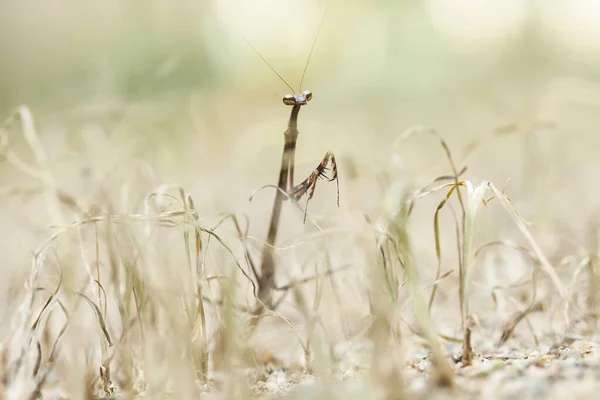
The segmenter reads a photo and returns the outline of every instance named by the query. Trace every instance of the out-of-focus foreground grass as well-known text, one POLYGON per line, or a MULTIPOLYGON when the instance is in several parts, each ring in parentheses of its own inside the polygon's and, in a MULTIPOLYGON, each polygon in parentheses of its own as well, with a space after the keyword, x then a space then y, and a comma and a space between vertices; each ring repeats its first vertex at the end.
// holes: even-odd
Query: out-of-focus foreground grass
POLYGON ((370 378, 369 394, 390 398, 451 386, 460 374, 449 355, 471 330, 475 354, 500 352, 504 347, 534 349, 559 343, 566 335, 593 338, 597 331, 599 217, 598 158, 600 115, 600 10, 594 1, 423 1, 331 1, 303 82, 315 97, 300 113, 296 182, 305 179, 329 148, 337 154, 342 206, 335 208, 335 185, 319 182, 306 222, 294 204, 286 204, 276 247, 278 295, 285 296, 279 308, 263 317, 250 337, 255 279, 244 249, 258 267, 275 189, 256 189, 276 182, 289 109, 280 100, 289 90, 251 49, 247 39, 297 92, 307 59, 327 3, 215 0, 206 1, 2 2, 0 8, 0 131, 0 275, 0 394, 6 398, 75 398, 113 394, 197 397, 201 391, 231 399, 279 388, 260 386, 274 369, 323 377, 370 378), (415 389, 404 380, 406 360, 429 354, 440 357, 420 376, 427 384, 415 389), (365 345, 369 356, 349 366, 347 347, 365 345), (437 135, 444 138, 456 167, 454 172, 437 135))

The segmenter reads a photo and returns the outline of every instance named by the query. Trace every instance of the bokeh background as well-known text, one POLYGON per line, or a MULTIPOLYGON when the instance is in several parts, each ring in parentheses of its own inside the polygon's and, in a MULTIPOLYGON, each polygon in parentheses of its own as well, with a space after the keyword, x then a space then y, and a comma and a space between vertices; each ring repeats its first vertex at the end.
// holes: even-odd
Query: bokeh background
MULTIPOLYGON (((500 186, 509 179, 508 191, 529 219, 539 217, 579 244, 585 239, 581 225, 595 209, 594 177, 598 168, 599 115, 600 11, 596 1, 468 1, 433 0, 418 2, 375 1, 285 2, 264 0, 252 2, 224 1, 145 1, 86 3, 63 1, 38 2, 34 1, 4 2, 0 7, 0 115, 7 117, 21 103, 32 109, 40 137, 59 185, 76 195, 97 196, 100 191, 117 193, 124 182, 138 185, 139 192, 121 193, 115 205, 122 212, 132 212, 146 189, 160 183, 180 183, 190 191, 206 213, 241 210, 255 214, 258 228, 269 210, 270 199, 248 209, 248 194, 262 185, 275 182, 288 110, 280 101, 289 90, 245 42, 250 42, 296 91, 324 12, 328 10, 302 86, 314 91, 314 100, 301 112, 297 182, 331 149, 338 155, 341 173, 343 209, 370 214, 379 207, 384 174, 404 182, 427 180, 447 170, 442 151, 430 137, 395 146, 395 139, 411 125, 433 126, 446 138, 459 160, 465 145, 502 131, 495 140, 481 144, 468 160, 470 178, 491 180, 500 186)), ((7 232, 18 233, 3 245, 22 253, 36 242, 28 236, 50 222, 22 210, 22 199, 4 198, 2 217, 7 232)), ((2 182, 35 184, 5 163, 0 168, 2 182)), ((315 211, 332 204, 333 191, 324 184, 315 198, 315 211)), ((23 158, 31 158, 20 134, 11 132, 11 144, 18 147, 23 158)))
MULTIPOLYGON (((181 184, 192 196, 201 215, 229 212, 245 213, 251 222, 250 235, 263 239, 274 192, 267 188, 248 201, 254 189, 276 182, 289 109, 280 100, 289 90, 250 47, 254 46, 295 91, 310 89, 315 97, 300 113, 296 182, 305 178, 330 148, 336 154, 340 170, 341 208, 336 210, 334 185, 320 183, 310 209, 314 215, 347 232, 369 237, 366 221, 375 221, 395 207, 402 188, 421 186, 449 170, 443 151, 433 136, 424 135, 402 142, 397 138, 412 126, 432 126, 446 139, 458 162, 469 167, 465 177, 476 183, 487 179, 504 188, 554 265, 571 265, 564 259, 598 251, 598 188, 600 134, 600 3, 593 0, 521 1, 517 0, 333 1, 222 0, 208 1, 21 1, 0 3, 0 120, 7 118, 18 105, 27 105, 32 111, 49 170, 61 190, 84 202, 101 202, 114 213, 139 213, 146 195, 160 184, 181 184), (300 89, 303 71, 326 9, 327 13, 300 89)), ((77 216, 66 209, 61 220, 47 211, 38 181, 6 162, 0 163, 0 218, 3 321, 9 321, 16 306, 12 300, 28 274, 32 251, 50 235, 49 226, 69 223, 77 216)), ((424 281, 431 283, 436 264, 433 241, 433 213, 440 198, 425 199, 412 220, 413 243, 424 281)), ((484 261, 496 266, 474 276, 474 289, 486 293, 490 285, 517 283, 532 272, 519 258, 505 255, 484 261)), ((478 242, 501 239, 525 243, 505 212, 497 209, 483 215, 478 242)), ((288 207, 281 244, 294 244, 305 230, 301 214, 288 207)), ((442 215, 445 269, 455 268, 452 216, 442 215)), ((27 162, 35 161, 18 127, 10 127, 10 148, 27 162)), ((333 251, 336 261, 352 260, 351 240, 341 240, 333 251)), ((455 327, 458 313, 434 316, 438 323, 455 327)), ((491 310, 491 298, 473 305, 475 313, 491 310)), ((456 275, 446 281, 448 294, 456 284, 456 275)), ((572 269, 566 269, 565 281, 571 278, 572 269)))

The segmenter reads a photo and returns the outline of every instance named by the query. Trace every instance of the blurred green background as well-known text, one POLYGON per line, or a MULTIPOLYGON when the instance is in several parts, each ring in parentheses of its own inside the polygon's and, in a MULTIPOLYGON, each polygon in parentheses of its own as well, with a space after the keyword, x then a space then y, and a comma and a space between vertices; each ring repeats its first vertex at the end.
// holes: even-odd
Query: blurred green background
POLYGON ((257 96, 261 93, 286 90, 249 49, 242 39, 247 38, 293 86, 297 86, 312 42, 325 8, 330 8, 307 78, 307 83, 320 85, 319 92, 332 94, 344 90, 364 97, 351 103, 366 103, 381 100, 387 103, 418 95, 424 97, 437 90, 482 85, 506 78, 532 87, 544 79, 561 74, 576 74, 595 78, 599 60, 598 4, 592 1, 452 1, 448 0, 412 1, 282 2, 263 0, 254 2, 232 1, 109 1, 83 4, 75 1, 4 1, 0 10, 1 89, 0 106, 5 113, 17 104, 66 106, 108 97, 133 101, 152 98, 181 97, 196 90, 212 92, 250 91, 257 96))
MULTIPOLYGON (((511 178, 510 192, 525 213, 545 212, 557 216, 585 218, 597 205, 588 192, 598 167, 600 91, 600 3, 593 1, 481 1, 477 0, 381 1, 125 1, 85 2, 81 1, 4 1, 0 5, 0 115, 7 116, 21 103, 31 107, 58 184, 75 195, 97 196, 99 189, 120 194, 117 209, 125 213, 137 208, 149 188, 161 183, 179 182, 189 189, 207 213, 247 207, 248 194, 261 185, 275 182, 289 109, 280 100, 289 90, 245 42, 249 41, 296 91, 323 14, 328 9, 303 85, 314 92, 314 100, 301 112, 297 181, 310 171, 328 149, 334 150, 340 161, 343 207, 367 214, 377 209, 384 179, 424 182, 447 170, 442 151, 430 137, 394 147, 395 138, 412 125, 432 126, 445 136, 457 156, 468 143, 510 125, 509 133, 479 147, 468 161, 470 180, 490 179, 499 185, 511 178), (122 188, 135 183, 140 187, 122 194, 122 188)), ((332 202, 333 188, 325 188, 314 209, 324 211, 332 202)), ((5 181, 22 182, 25 178, 3 163, 0 174, 5 181)), ((11 142, 25 159, 30 156, 14 128, 11 142)), ((251 213, 268 214, 268 202, 252 208, 251 213)))

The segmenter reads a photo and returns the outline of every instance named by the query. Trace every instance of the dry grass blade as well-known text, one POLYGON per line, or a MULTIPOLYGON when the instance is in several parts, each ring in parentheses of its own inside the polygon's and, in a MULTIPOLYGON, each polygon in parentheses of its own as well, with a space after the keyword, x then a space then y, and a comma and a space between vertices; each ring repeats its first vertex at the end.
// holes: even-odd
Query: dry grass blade
MULTIPOLYGON (((52 346, 51 351, 48 357, 48 362, 51 363, 55 361, 57 347, 60 340, 65 333, 69 325, 69 324, 68 320, 66 321, 59 332, 52 346)), ((67 317, 67 320, 69 316, 65 308, 61 305, 63 309, 63 311, 67 317)))
MULTIPOLYGON (((377 249, 378 260, 383 271, 378 284, 385 284, 389 291, 391 298, 390 304, 396 305, 398 296, 397 292, 400 288, 398 278, 393 271, 395 264, 391 260, 395 260, 405 274, 408 288, 414 307, 414 312, 422 332, 433 355, 434 379, 438 385, 446 387, 453 387, 453 373, 441 349, 437 332, 429 314, 426 303, 420 292, 418 271, 412 255, 408 232, 408 220, 410 216, 411 206, 410 202, 400 201, 401 208, 393 213, 392 217, 382 229, 378 240, 377 249)), ((379 295, 375 295, 375 307, 381 315, 377 316, 374 329, 380 330, 379 335, 383 335, 385 331, 391 329, 390 316, 394 310, 395 306, 390 307, 379 295)), ((377 342, 383 338, 377 336, 375 346, 380 346, 377 342)), ((380 288, 374 287, 373 291, 380 292, 380 288)))
POLYGON ((463 219, 462 268, 459 279, 459 297, 461 304, 462 318, 465 323, 464 329, 465 337, 463 345, 463 352, 462 361, 463 365, 470 365, 473 356, 470 341, 471 330, 466 322, 470 316, 469 311, 469 278, 475 258, 473 253, 477 216, 479 208, 484 202, 485 193, 488 187, 485 181, 475 188, 472 185, 470 181, 464 181, 467 188, 467 205, 463 219))
POLYGON ((512 335, 517 325, 526 317, 531 313, 543 311, 543 307, 542 303, 535 303, 524 310, 517 312, 511 317, 507 320, 503 329, 501 337, 498 342, 497 346, 503 345, 512 335))
MULTIPOLYGON (((253 191, 249 198, 249 202, 253 201, 255 195, 264 189, 268 188, 272 188, 274 189, 288 200, 289 200, 294 204, 297 209, 304 213, 307 218, 311 223, 317 230, 321 231, 322 229, 316 221, 316 220, 311 217, 309 213, 305 213, 305 211, 302 207, 298 202, 294 200, 290 193, 286 191, 279 188, 278 186, 269 184, 270 185, 264 185, 258 188, 253 191)), ((274 244, 271 244, 270 247, 277 248, 274 244)), ((265 243, 269 244, 266 241, 262 243, 265 243)))
MULTIPOLYGON (((438 205, 434 214, 434 232, 435 248, 437 261, 437 265, 435 281, 429 300, 428 307, 430 313, 436 296, 438 284, 441 278, 441 267, 442 269, 441 260, 441 245, 440 240, 439 219, 439 215, 441 211, 450 199, 457 188, 456 184, 452 184, 444 198, 438 205)), ((456 234, 458 243, 460 243, 460 232, 458 222, 456 224, 456 234)))
POLYGON ((587 305, 590 310, 592 315, 596 315, 599 301, 598 300, 600 296, 600 279, 598 255, 594 254, 590 254, 589 259, 588 270, 590 278, 590 283, 588 293, 587 305))
MULTIPOLYGON (((45 310, 49 307, 53 300, 55 300, 57 294, 60 289, 63 279, 64 274, 61 266, 60 271, 60 275, 59 280, 53 292, 49 296, 45 303, 42 307, 36 319, 32 325, 31 328, 32 331, 37 328, 45 310)), ((59 268, 61 265, 59 262, 59 268)))
POLYGON ((23 105, 16 109, 12 116, 2 123, 0 127, 0 153, 14 166, 26 174, 43 183, 46 188, 44 195, 47 208, 55 224, 63 224, 63 218, 55 191, 57 186, 54 178, 48 170, 47 156, 45 151, 39 140, 35 126, 33 114, 27 106, 23 105), (16 155, 13 151, 9 149, 9 139, 7 130, 17 121, 21 123, 23 136, 34 156, 36 161, 37 167, 31 166, 16 155))
POLYGON ((90 306, 93 310, 96 315, 98 322, 103 333, 109 346, 114 346, 112 341, 109 333, 106 327, 105 321, 99 308, 89 297, 84 294, 79 292, 74 292, 83 298, 90 306))
POLYGON ((538 260, 543 271, 548 275, 565 305, 565 320, 569 322, 568 312, 567 312, 569 303, 567 293, 561 281, 551 264, 543 253, 527 227, 524 220, 512 206, 508 198, 490 182, 488 186, 505 209, 509 214, 516 225, 529 243, 538 260))
POLYGON ((196 222, 194 222, 195 227, 201 231, 216 239, 223 248, 227 251, 234 261, 237 268, 247 280, 251 285, 253 289, 253 292, 256 296, 258 289, 254 282, 242 266, 238 259, 236 257, 233 251, 224 241, 220 236, 213 231, 202 227, 196 222))
MULTIPOLYGON (((254 262, 252 259, 248 245, 248 241, 249 237, 248 233, 250 226, 250 222, 248 216, 244 214, 243 216, 246 223, 243 231, 241 225, 237 216, 233 213, 225 213, 221 219, 217 223, 212 226, 211 230, 214 231, 220 227, 225 221, 230 220, 232 221, 237 234, 238 234, 238 239, 242 241, 242 244, 246 261, 250 268, 256 281, 259 279, 259 274, 257 270, 254 262)), ((205 266, 205 260, 201 263, 205 266)))
POLYGON ((296 286, 316 280, 321 278, 330 276, 336 273, 341 271, 346 270, 352 266, 350 265, 344 265, 332 270, 327 270, 326 272, 318 274, 304 278, 295 280, 287 284, 275 287, 274 290, 281 291, 285 291, 296 286))
MULTIPOLYGON (((436 275, 436 281, 441 273, 440 263, 441 255, 439 243, 439 226, 437 222, 439 211, 446 203, 455 188, 462 214, 460 228, 456 230, 459 258, 459 298, 461 313, 461 318, 464 331, 463 354, 463 365, 470 365, 472 357, 472 351, 470 341, 471 331, 467 323, 469 316, 469 294, 468 285, 470 272, 474 258, 473 248, 477 213, 480 206, 484 201, 484 195, 487 188, 487 181, 474 188, 469 180, 459 182, 459 176, 463 170, 459 171, 454 161, 449 147, 444 139, 436 130, 430 128, 417 127, 406 130, 396 141, 396 146, 402 141, 416 134, 426 133, 433 134, 438 140, 444 151, 453 173, 454 185, 444 200, 440 204, 434 216, 434 231, 436 238, 436 255, 438 259, 438 268, 436 275), (464 201, 460 187, 465 186, 467 190, 467 202, 464 201)), ((430 309, 434 299, 437 286, 435 286, 430 297, 430 309)))
MULTIPOLYGON (((209 356, 208 347, 208 333, 206 323, 206 313, 204 307, 204 296, 202 288, 203 283, 201 281, 206 279, 204 272, 201 268, 201 257, 202 249, 201 230, 193 224, 189 224, 193 227, 195 252, 194 263, 192 263, 190 236, 187 229, 184 230, 184 239, 186 258, 192 279, 192 289, 191 291, 194 295, 190 302, 190 309, 193 310, 191 321, 192 330, 191 339, 194 356, 198 377, 203 385, 207 383, 209 356)), ((182 187, 180 189, 180 196, 185 209, 195 211, 188 218, 188 222, 196 222, 198 218, 193 199, 191 195, 186 194, 182 187)))

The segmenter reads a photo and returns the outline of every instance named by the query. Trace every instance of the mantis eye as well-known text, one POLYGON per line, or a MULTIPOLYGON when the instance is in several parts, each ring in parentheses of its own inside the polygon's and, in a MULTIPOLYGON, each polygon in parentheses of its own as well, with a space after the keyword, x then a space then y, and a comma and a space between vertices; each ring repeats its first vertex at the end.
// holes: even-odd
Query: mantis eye
POLYGON ((296 104, 296 101, 295 96, 294 96, 290 94, 286 94, 283 99, 283 103, 286 105, 292 105, 292 106, 296 104))
POLYGON ((312 92, 311 92, 308 90, 307 90, 302 93, 302 94, 305 98, 307 102, 311 100, 312 98, 312 92))

